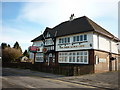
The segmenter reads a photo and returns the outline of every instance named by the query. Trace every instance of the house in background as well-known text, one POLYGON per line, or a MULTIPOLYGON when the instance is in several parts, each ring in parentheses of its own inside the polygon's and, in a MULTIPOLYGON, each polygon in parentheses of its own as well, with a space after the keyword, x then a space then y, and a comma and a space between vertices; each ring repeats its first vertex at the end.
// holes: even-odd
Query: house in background
POLYGON ((35 63, 38 63, 49 66, 66 66, 68 65, 77 66, 79 70, 80 68, 80 72, 85 71, 89 73, 92 70, 93 73, 104 72, 109 71, 118 70, 118 43, 120 40, 112 34, 103 28, 87 17, 85 16, 77 18, 74 19, 72 18, 68 21, 63 22, 60 24, 52 28, 48 28, 48 26, 43 33, 43 34, 32 40, 33 44, 29 49, 30 51, 30 57, 32 60, 33 58, 35 63), (92 66, 91 68, 88 66, 92 66))

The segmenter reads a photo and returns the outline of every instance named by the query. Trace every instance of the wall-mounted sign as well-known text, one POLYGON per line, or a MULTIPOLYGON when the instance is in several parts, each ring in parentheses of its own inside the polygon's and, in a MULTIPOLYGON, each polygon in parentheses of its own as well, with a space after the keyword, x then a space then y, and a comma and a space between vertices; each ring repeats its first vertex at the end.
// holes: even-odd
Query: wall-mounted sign
POLYGON ((30 46, 29 49, 29 51, 33 52, 37 52, 39 48, 36 46, 30 46))
POLYGON ((58 46, 61 48, 76 48, 81 47, 85 47, 85 45, 78 45, 76 46, 58 46))
POLYGON ((106 62, 106 59, 104 58, 99 58, 99 62, 106 62))
POLYGON ((47 51, 47 48, 43 48, 42 51, 44 53, 48 52, 47 51))

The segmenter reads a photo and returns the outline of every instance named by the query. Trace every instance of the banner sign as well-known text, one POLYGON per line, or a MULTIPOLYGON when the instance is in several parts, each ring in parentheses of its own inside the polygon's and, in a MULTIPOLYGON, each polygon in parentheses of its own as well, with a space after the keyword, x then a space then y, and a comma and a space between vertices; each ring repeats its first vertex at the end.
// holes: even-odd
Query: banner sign
POLYGON ((33 52, 37 52, 39 48, 36 46, 30 46, 29 49, 29 51, 33 52))

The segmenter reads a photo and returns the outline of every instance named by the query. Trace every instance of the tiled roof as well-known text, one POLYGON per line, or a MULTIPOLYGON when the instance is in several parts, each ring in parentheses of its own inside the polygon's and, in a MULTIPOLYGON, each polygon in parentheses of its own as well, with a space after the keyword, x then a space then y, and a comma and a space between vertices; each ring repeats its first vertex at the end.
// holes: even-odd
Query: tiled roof
POLYGON ((43 35, 41 35, 37 37, 34 39, 30 41, 32 42, 42 40, 43 40, 43 35))
MULTIPOLYGON (((99 25, 97 24, 93 21, 87 17, 86 16, 82 16, 84 17, 81 17, 74 19, 71 21, 67 21, 63 22, 60 24, 51 29, 47 28, 48 29, 50 29, 46 31, 49 31, 54 37, 58 37, 68 35, 80 33, 84 32, 88 32, 93 31, 104 35, 110 37, 108 38, 112 38, 115 36, 113 35, 109 32, 103 28, 99 25)), ((114 39, 119 40, 119 39, 115 37, 114 39)), ((37 40, 40 39, 39 36, 37 40)))

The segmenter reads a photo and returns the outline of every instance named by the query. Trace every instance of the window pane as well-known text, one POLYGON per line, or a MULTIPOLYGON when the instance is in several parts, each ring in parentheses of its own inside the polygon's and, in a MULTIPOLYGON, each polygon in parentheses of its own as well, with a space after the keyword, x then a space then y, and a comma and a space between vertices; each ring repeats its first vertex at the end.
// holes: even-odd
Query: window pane
POLYGON ((83 56, 80 56, 80 62, 83 62, 83 56))
POLYGON ((62 38, 64 44, 65 41, 65 40, 66 39, 62 38))
POLYGON ((70 55, 69 60, 69 62, 72 62, 72 57, 70 55))
POLYGON ((66 38, 64 38, 65 40, 65 44, 67 42, 66 38))
POLYGON ((85 50, 84 55, 87 55, 87 52, 85 50))
POLYGON ((70 42, 70 38, 68 38, 68 44, 70 42))
POLYGON ((72 55, 72 53, 69 53, 69 55, 72 55))
POLYGON ((80 55, 79 51, 78 53, 77 51, 77 55, 80 55))
POLYGON ((62 53, 62 56, 64 56, 64 53, 62 53))
POLYGON ((77 57, 77 62, 79 62, 80 61, 80 57, 78 55, 77 57))
POLYGON ((84 62, 87 62, 87 56, 84 56, 84 62))
POLYGON ((67 55, 67 53, 64 54, 67 55))
POLYGON ((75 42, 75 35, 73 38, 73 42, 75 42))
POLYGON ((80 55, 83 55, 83 52, 81 50, 80 55))
POLYGON ((67 57, 65 57, 65 62, 67 62, 67 57))
POLYGON ((75 51, 73 54, 74 55, 76 55, 75 51))
POLYGON ((80 35, 80 41, 83 41, 83 35, 80 35))
POLYGON ((73 56, 73 62, 75 62, 75 56, 73 56))
POLYGON ((61 39, 62 41, 62 43, 64 43, 63 38, 61 39))
POLYGON ((87 40, 87 35, 84 35, 84 40, 87 40))
POLYGON ((77 41, 79 41, 79 36, 77 36, 77 41))

